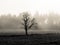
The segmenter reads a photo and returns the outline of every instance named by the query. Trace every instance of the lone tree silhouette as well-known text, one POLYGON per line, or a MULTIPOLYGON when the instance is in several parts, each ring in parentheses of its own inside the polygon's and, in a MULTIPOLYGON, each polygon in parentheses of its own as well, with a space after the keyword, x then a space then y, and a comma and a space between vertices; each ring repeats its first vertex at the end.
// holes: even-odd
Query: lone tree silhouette
POLYGON ((35 18, 31 18, 31 14, 30 16, 28 12, 23 12, 22 14, 23 16, 22 21, 23 19, 22 25, 23 25, 25 30, 25 34, 28 35, 28 29, 31 29, 32 26, 38 23, 35 22, 35 18))

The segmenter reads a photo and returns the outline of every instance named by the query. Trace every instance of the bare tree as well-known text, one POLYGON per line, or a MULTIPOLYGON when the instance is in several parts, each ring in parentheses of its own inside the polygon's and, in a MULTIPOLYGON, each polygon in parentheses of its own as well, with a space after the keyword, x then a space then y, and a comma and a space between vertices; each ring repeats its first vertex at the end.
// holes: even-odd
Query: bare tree
POLYGON ((31 18, 31 16, 27 13, 29 12, 23 12, 25 13, 21 13, 23 14, 23 18, 22 18, 23 20, 22 24, 24 27, 26 35, 28 35, 28 31, 27 33, 28 29, 29 29, 34 25, 38 23, 35 23, 35 18, 31 18))

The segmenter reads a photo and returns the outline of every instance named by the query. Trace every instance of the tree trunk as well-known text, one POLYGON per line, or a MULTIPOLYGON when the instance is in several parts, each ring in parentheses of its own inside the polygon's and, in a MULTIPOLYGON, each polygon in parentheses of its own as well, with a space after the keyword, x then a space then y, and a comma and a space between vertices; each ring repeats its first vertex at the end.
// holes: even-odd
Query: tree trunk
POLYGON ((25 30, 26 32, 26 37, 28 34, 27 29, 25 30))
POLYGON ((25 27, 25 34, 28 35, 27 29, 28 30, 26 25, 25 27))

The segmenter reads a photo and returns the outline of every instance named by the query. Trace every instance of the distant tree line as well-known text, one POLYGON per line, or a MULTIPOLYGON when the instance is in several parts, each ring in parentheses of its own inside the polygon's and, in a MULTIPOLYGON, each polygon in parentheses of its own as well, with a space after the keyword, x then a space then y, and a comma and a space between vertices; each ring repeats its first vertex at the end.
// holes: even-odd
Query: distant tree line
MULTIPOLYGON (((35 14, 32 18, 31 14, 27 13, 29 12, 26 13, 22 12, 24 13, 19 13, 21 14, 17 16, 15 15, 12 16, 11 14, 5 15, 1 15, 0 18, 0 29, 19 29, 23 28, 22 21, 23 23, 23 19, 26 18, 22 16, 28 14, 30 19, 29 20, 35 19, 33 20, 38 24, 33 24, 35 25, 30 28, 33 29, 44 29, 42 28, 49 29, 60 29, 60 15, 56 14, 43 15, 37 14, 35 14)), ((31 23, 30 21, 29 23, 31 23)), ((32 20, 32 22, 33 22, 33 21, 32 20)))

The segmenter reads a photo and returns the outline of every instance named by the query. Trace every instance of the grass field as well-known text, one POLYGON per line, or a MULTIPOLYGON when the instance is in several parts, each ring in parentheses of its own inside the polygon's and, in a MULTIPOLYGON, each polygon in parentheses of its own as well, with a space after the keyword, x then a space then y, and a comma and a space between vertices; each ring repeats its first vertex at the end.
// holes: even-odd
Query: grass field
POLYGON ((57 33, 50 33, 48 34, 32 34, 27 36, 25 35, 0 35, 0 45, 60 45, 60 34, 59 33, 55 34, 57 33))
POLYGON ((25 33, 25 31, 24 30, 16 29, 0 29, 0 45, 60 45, 60 30, 30 30, 28 31, 29 35, 28 36, 24 35, 25 33), (22 35, 21 36, 21 34, 22 34, 22 35), (31 35, 30 36, 30 34, 31 34, 31 35))

